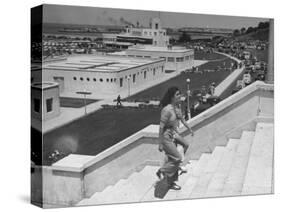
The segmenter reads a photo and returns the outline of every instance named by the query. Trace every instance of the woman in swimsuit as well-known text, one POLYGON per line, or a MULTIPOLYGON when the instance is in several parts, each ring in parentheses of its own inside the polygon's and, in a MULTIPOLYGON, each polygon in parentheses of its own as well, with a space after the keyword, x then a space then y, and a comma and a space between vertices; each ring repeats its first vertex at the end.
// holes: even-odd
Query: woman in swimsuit
POLYGON ((170 189, 180 190, 182 188, 175 183, 178 178, 178 171, 181 170, 180 165, 183 159, 181 155, 177 149, 177 144, 181 144, 184 148, 184 152, 188 149, 188 144, 184 138, 180 136, 178 132, 179 122, 180 121, 188 128, 193 136, 193 132, 189 126, 186 123, 182 115, 180 105, 180 101, 181 95, 179 89, 176 87, 172 87, 168 89, 168 90, 159 104, 163 107, 161 113, 159 135, 159 151, 164 151, 167 159, 161 168, 156 173, 159 178, 166 177, 170 189))

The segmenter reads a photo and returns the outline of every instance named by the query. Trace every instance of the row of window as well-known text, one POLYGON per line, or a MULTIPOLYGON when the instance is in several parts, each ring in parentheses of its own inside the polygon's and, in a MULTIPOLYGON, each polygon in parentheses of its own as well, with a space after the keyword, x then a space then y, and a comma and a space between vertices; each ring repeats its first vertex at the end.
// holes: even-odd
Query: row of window
MULTIPOLYGON (((166 62, 184 62, 185 59, 187 61, 195 58, 194 57, 193 55, 189 55, 191 56, 179 57, 160 57, 161 59, 165 59, 166 62)), ((128 55, 128 57, 144 58, 151 58, 151 56, 147 56, 135 55, 128 55)))
MULTIPOLYGON (((143 76, 145 80, 147 76, 147 72, 152 71, 154 77, 156 74, 156 68, 150 69, 150 71, 147 67, 146 69, 142 69, 142 71, 132 75, 125 76, 124 79, 128 80, 130 79, 134 84, 136 81, 136 75, 144 74, 143 75, 143 76)), ((105 80, 107 82, 115 82, 118 80, 115 78, 108 78, 104 79, 102 78, 96 79, 98 78, 93 78, 92 81, 97 82, 95 81, 103 82, 105 80)), ((75 81, 79 80, 82 81, 87 80, 85 81, 90 81, 92 80, 88 77, 84 79, 83 77, 75 77, 74 75, 73 80, 75 81)), ((120 87, 124 86, 123 85, 123 78, 122 76, 119 80, 120 84, 120 87)), ((163 74, 164 70, 164 66, 161 66, 161 71, 163 74)))
MULTIPOLYGON (((105 79, 101 78, 97 79, 98 78, 93 78, 92 81, 97 82, 95 81, 103 82, 105 80, 107 82, 115 82, 118 80, 115 78, 109 78, 111 79, 107 78, 105 79)), ((91 80, 88 76, 87 78, 79 77, 78 77, 74 76, 73 79, 75 81, 79 80, 82 81, 86 80, 86 81, 90 82, 91 80)), ((153 75, 157 74, 156 73, 156 68, 154 68, 149 71, 153 71, 153 75)), ((144 71, 144 80, 146 77, 146 72, 150 70, 147 69, 147 71, 144 71)), ((164 70, 164 68, 162 65, 161 67, 161 71, 163 74, 164 70)), ((137 75, 142 74, 144 69, 140 72, 138 72, 137 71, 137 75)), ((135 82, 135 76, 136 74, 133 74, 134 78, 133 76, 133 82, 135 82)), ((125 75, 125 79, 129 78, 126 76, 125 75)), ((131 79, 131 75, 129 76, 131 79)))
MULTIPOLYGON (((33 103, 33 109, 36 113, 40 113, 41 107, 41 103, 40 99, 34 98, 33 101, 34 105, 33 103)), ((47 112, 51 112, 53 109, 53 98, 50 98, 46 100, 46 110, 47 112)))
MULTIPOLYGON (((89 77, 88 77, 84 79, 83 77, 77 78, 79 77, 73 77, 74 82, 75 81, 80 80, 81 81, 85 81, 83 80, 90 82, 91 80, 89 77)), ((118 80, 115 78, 110 78, 112 79, 106 78, 106 82, 115 82, 118 80)), ((93 78, 92 81, 96 82, 96 81, 100 80, 98 81, 102 82, 105 80, 103 78, 97 79, 98 78, 93 78)))

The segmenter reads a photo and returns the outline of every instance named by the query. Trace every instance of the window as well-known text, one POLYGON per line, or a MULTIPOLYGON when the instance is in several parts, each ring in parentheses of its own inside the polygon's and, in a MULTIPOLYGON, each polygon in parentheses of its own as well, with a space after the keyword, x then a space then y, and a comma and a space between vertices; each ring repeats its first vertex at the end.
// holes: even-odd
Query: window
POLYGON ((136 74, 133 74, 133 83, 135 83, 136 78, 136 74))
POLYGON ((144 79, 146 79, 146 71, 144 71, 144 79))
POLYGON ((34 111, 38 113, 40 112, 40 99, 35 98, 33 99, 34 103, 34 111))
POLYGON ((92 78, 94 79, 92 80, 96 82, 96 78, 92 78))
POLYGON ((87 81, 90 81, 89 77, 88 79, 87 77, 87 81))
POLYGON ((47 105, 46 109, 47 107, 47 112, 51 112, 53 108, 52 105, 53 107, 53 98, 48 99, 46 101, 46 107, 47 105))
POLYGON ((183 62, 184 58, 182 57, 177 57, 176 60, 176 62, 183 62))
POLYGON ((73 77, 73 80, 77 80, 77 78, 75 77, 73 77))
POLYGON ((153 74, 154 76, 156 71, 154 67, 153 69, 153 74))
POLYGON ((106 81, 109 82, 109 79, 107 77, 106 81))
POLYGON ((120 78, 120 87, 123 87, 123 78, 120 78))
POLYGON ((175 58, 173 57, 168 57, 168 62, 174 62, 175 60, 175 58))
POLYGON ((113 82, 113 81, 112 77, 110 81, 113 82))
POLYGON ((100 78, 100 82, 103 82, 103 80, 104 79, 100 78))
POLYGON ((80 80, 83 81, 83 77, 80 77, 80 80))

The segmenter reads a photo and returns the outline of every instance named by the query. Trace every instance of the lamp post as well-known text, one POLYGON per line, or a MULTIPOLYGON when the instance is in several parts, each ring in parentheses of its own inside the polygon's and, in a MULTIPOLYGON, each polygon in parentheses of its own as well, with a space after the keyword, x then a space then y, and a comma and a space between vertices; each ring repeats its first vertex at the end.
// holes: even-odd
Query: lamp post
POLYGON ((190 79, 188 78, 186 79, 187 87, 187 114, 188 120, 191 119, 190 108, 189 100, 190 92, 190 88, 189 87, 190 83, 190 79))
POLYGON ((87 92, 85 89, 84 91, 80 91, 75 93, 84 95, 83 101, 84 101, 85 115, 87 114, 86 105, 86 95, 88 95, 93 94, 91 92, 87 92))
POLYGON ((129 75, 127 79, 128 81, 128 98, 130 95, 130 77, 129 75))

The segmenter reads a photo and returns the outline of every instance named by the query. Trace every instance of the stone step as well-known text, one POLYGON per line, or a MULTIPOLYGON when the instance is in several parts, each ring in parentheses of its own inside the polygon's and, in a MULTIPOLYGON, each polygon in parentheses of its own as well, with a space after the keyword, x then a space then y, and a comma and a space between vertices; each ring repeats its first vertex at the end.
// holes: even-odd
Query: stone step
POLYGON ((218 166, 225 151, 226 151, 226 147, 218 146, 217 146, 212 153, 205 170, 203 172, 199 178, 197 183, 193 189, 189 197, 190 198, 200 198, 204 197, 205 194, 208 187, 208 185, 218 166))
POLYGON ((273 192, 272 180, 273 172, 273 156, 274 134, 274 125, 271 123, 258 123, 256 127, 256 131, 252 146, 250 153, 250 157, 242 191, 242 195, 265 194, 269 194, 273 192))
POLYGON ((175 192, 176 194, 174 199, 188 199, 193 189, 196 185, 200 177, 206 168, 207 165, 209 160, 210 160, 211 154, 203 153, 199 160, 192 170, 191 171, 186 177, 186 179, 183 185, 182 184, 182 189, 178 191, 172 191, 170 192, 175 192))
POLYGON ((220 196, 224 185, 227 178, 234 159, 234 158, 240 139, 229 139, 228 143, 225 149, 225 151, 219 164, 209 184, 205 194, 204 197, 215 197, 220 196))
MULTIPOLYGON (((181 191, 169 190, 165 197, 162 199, 157 198, 154 196, 154 192, 155 188, 153 186, 140 200, 140 202, 144 202, 159 201, 167 200, 178 199, 178 195, 176 194, 181 191)), ((186 181, 189 177, 193 171, 194 169, 198 169, 198 167, 197 167, 200 160, 199 161, 195 160, 191 160, 188 162, 190 163, 185 166, 188 170, 188 172, 187 173, 180 176, 179 177, 179 181, 176 183, 182 187, 186 182, 186 181)), ((206 156, 202 157, 205 158, 206 156)), ((180 199, 180 196, 179 197, 180 199)))
MULTIPOLYGON (((198 160, 190 160, 188 164, 185 166, 183 166, 187 169, 187 173, 185 173, 179 176, 179 180, 177 182, 178 185, 182 187, 185 183, 189 176, 191 176, 191 172, 192 173, 194 168, 198 165, 198 160)), ((179 198, 177 197, 178 193, 179 192, 171 190, 166 194, 165 199, 166 200, 173 200, 179 198)))
POLYGON ((240 195, 242 190, 245 175, 248 163, 250 149, 251 149, 252 142, 255 134, 255 132, 249 131, 243 131, 241 139, 234 157, 234 160, 222 191, 221 196, 231 196, 240 195))
POLYGON ((140 173, 136 173, 126 180, 124 181, 126 182, 115 187, 113 193, 115 193, 119 196, 115 197, 114 201, 122 203, 127 202, 138 202, 145 194, 149 189, 153 188, 153 187, 155 183, 158 179, 155 173, 159 168, 160 167, 152 166, 146 166, 140 173))
POLYGON ((102 192, 96 193, 90 198, 86 200, 81 201, 78 205, 88 205, 103 204, 122 203, 137 202, 153 185, 157 179, 155 174, 158 168, 159 167, 153 166, 147 166, 140 172, 136 172, 131 175, 128 179, 122 179, 116 184, 107 188, 102 192))

